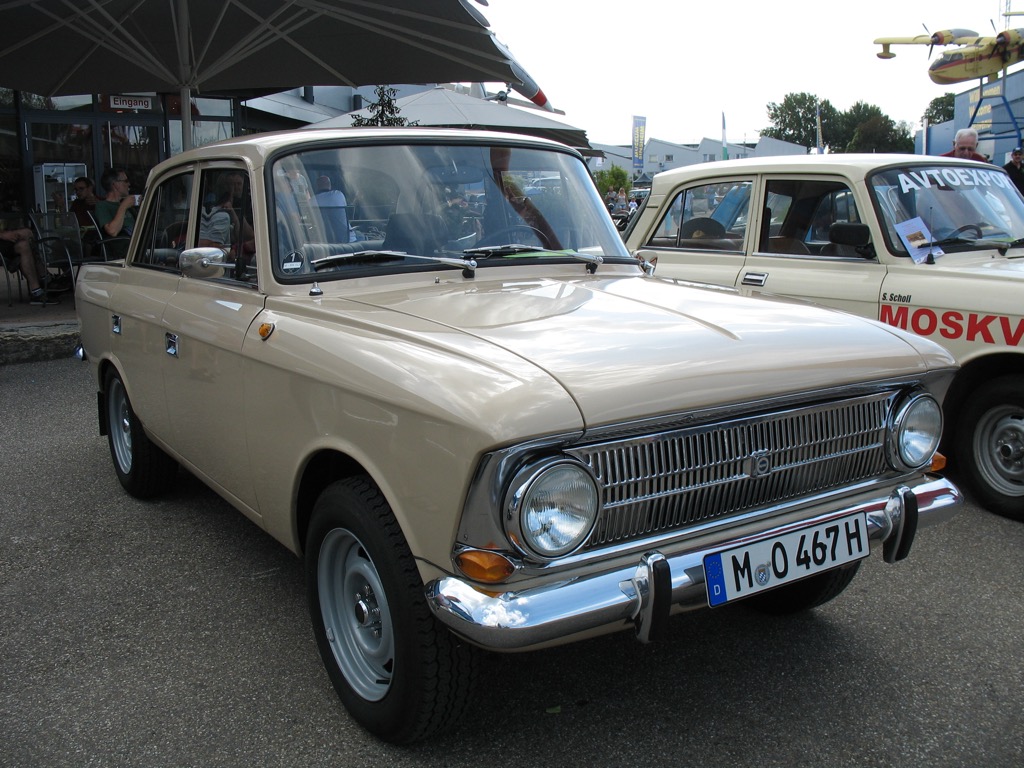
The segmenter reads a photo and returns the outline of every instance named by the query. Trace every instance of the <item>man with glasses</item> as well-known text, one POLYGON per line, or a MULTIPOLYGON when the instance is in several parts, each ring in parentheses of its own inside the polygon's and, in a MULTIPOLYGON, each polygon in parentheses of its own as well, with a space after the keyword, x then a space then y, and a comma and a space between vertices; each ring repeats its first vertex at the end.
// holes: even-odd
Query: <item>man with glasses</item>
MULTIPOLYGON (((106 197, 98 201, 95 208, 95 220, 101 231, 101 236, 106 238, 130 236, 135 226, 135 197, 131 193, 130 182, 124 169, 107 169, 101 178, 101 184, 107 192, 106 197)), ((123 256, 127 250, 127 239, 113 245, 117 256, 123 256)))
POLYGON ((968 159, 987 163, 988 159, 983 155, 977 152, 978 142, 978 134, 976 130, 972 128, 963 128, 956 132, 952 150, 941 155, 943 157, 954 157, 960 159, 968 159))

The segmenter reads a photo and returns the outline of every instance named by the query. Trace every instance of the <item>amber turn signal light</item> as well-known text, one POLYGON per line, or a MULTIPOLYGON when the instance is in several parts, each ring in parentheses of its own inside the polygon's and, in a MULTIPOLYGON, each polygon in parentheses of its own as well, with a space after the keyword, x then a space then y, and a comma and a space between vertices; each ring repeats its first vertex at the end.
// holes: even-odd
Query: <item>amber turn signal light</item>
POLYGON ((940 471, 946 467, 946 457, 937 451, 933 456, 930 468, 930 471, 935 472, 940 471))
POLYGON ((474 580, 487 583, 496 583, 506 580, 515 570, 515 566, 509 559, 502 555, 491 551, 474 549, 461 552, 456 556, 455 561, 460 570, 468 577, 474 580))

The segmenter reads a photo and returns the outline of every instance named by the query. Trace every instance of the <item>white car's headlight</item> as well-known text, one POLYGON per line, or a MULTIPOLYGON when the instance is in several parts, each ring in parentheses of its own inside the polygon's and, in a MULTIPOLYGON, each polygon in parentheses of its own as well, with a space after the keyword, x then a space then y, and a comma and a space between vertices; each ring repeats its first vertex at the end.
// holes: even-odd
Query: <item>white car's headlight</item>
POLYGON ((938 447, 942 428, 942 414, 940 404, 930 395, 919 392, 901 404, 894 417, 892 435, 892 453, 898 468, 918 469, 929 463, 938 447))
POLYGON ((575 551, 588 537, 597 518, 600 506, 598 488, 592 475, 583 464, 568 460, 555 460, 525 469, 516 476, 506 497, 505 510, 506 529, 513 542, 526 554, 531 554, 547 560, 560 557, 575 551))

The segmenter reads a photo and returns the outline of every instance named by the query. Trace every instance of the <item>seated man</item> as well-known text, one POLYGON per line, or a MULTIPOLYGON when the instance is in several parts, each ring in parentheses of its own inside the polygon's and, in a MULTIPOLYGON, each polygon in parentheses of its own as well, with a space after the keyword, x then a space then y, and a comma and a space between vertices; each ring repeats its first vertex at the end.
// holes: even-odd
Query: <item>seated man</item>
POLYGON ((30 293, 30 304, 41 305, 45 303, 59 303, 54 299, 48 297, 40 279, 42 267, 38 263, 31 246, 33 238, 31 230, 24 228, 20 229, 0 231, 0 251, 9 272, 18 271, 26 278, 30 293))
MULTIPOLYGON (((130 193, 130 181, 122 169, 107 169, 101 178, 101 184, 107 192, 106 197, 96 203, 95 214, 96 221, 101 230, 100 236, 104 238, 125 237, 130 236, 135 226, 135 196, 130 193)), ((115 244, 114 255, 122 258, 127 252, 127 240, 115 244)))

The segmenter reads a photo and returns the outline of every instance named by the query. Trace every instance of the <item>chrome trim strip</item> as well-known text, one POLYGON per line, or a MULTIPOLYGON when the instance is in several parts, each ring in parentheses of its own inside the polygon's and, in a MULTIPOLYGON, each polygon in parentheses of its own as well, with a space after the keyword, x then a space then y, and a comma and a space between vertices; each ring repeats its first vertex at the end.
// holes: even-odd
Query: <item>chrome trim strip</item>
MULTIPOLYGON (((493 584, 482 591, 466 580, 449 576, 429 582, 424 589, 428 604, 437 618, 457 634, 482 647, 493 650, 523 649, 570 637, 581 632, 627 629, 643 611, 648 597, 644 592, 645 572, 637 572, 643 561, 582 577, 567 577, 537 587, 495 594, 493 584)), ((869 541, 882 544, 891 536, 902 536, 905 522, 903 512, 904 494, 911 491, 917 499, 920 527, 948 521, 962 504, 960 490, 943 478, 925 476, 884 496, 877 496, 783 525, 762 528, 751 534, 719 542, 715 546, 664 555, 670 569, 672 612, 707 608, 702 560, 708 554, 862 511, 867 515, 869 541)), ((643 555, 650 562, 652 553, 643 555)))

